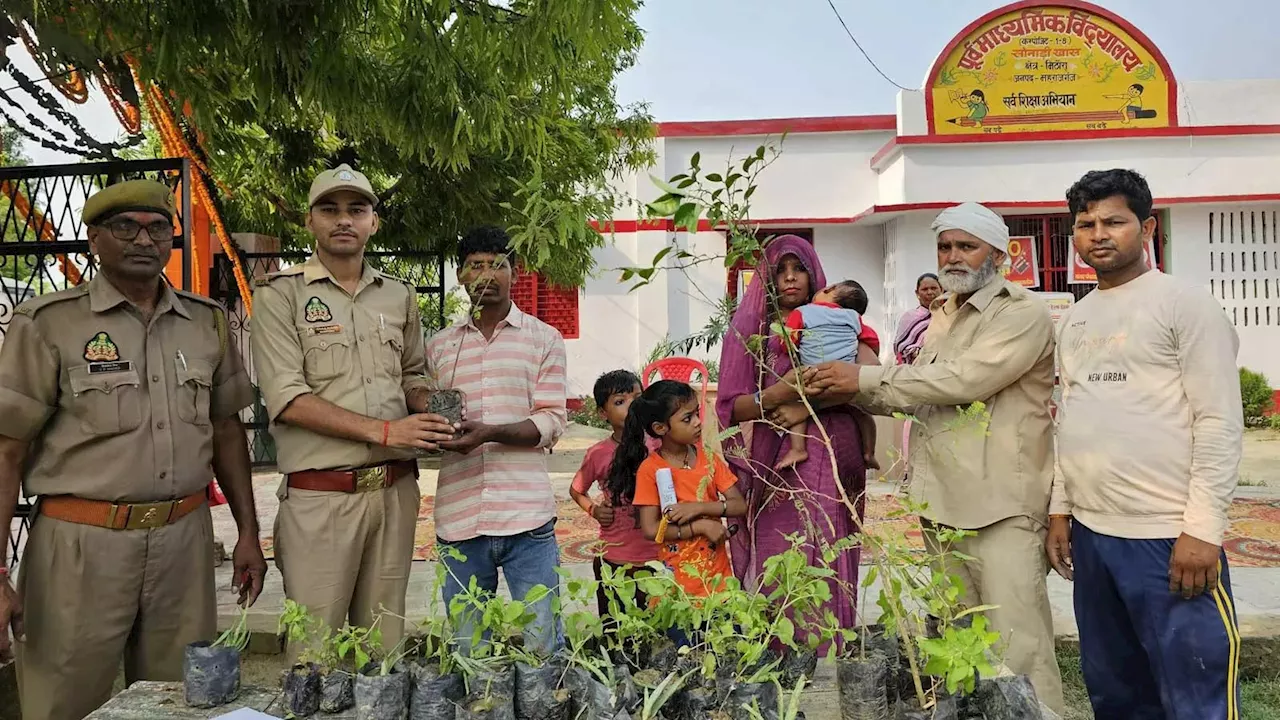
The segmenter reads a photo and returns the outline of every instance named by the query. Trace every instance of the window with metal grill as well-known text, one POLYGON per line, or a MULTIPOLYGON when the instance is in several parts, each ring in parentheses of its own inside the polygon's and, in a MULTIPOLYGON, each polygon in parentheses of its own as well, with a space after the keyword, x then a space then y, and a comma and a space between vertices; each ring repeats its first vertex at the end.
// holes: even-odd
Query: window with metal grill
POLYGON ((580 337, 579 299, 579 289, 562 287, 551 284, 545 277, 538 273, 523 270, 519 270, 513 280, 511 291, 511 299, 523 312, 537 318, 558 330, 565 339, 576 339, 580 337))
MULTIPOLYGON (((1045 215, 1013 215, 1004 217, 1011 236, 1029 236, 1035 238, 1035 246, 1038 258, 1040 286, 1034 290, 1048 292, 1070 292, 1079 300, 1094 288, 1095 284, 1068 284, 1068 266, 1073 235, 1073 217, 1068 213, 1045 215)), ((1157 267, 1163 269, 1164 261, 1164 228, 1166 223, 1162 212, 1156 212, 1157 223, 1153 244, 1157 267)))
POLYGON ((1234 324, 1243 327, 1280 325, 1280 234, 1277 224, 1280 220, 1275 210, 1256 211, 1208 212, 1210 291, 1225 307, 1234 324))

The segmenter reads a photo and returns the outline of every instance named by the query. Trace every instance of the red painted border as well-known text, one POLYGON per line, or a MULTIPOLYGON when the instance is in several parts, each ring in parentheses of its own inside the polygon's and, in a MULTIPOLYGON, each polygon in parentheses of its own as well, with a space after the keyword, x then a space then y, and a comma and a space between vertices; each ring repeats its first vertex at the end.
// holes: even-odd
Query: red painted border
POLYGON ((890 139, 870 160, 870 166, 877 171, 882 162, 894 155, 901 146, 914 145, 935 145, 973 143, 1014 142, 1039 142, 1186 137, 1218 137, 1272 135, 1280 135, 1280 124, 1252 124, 1248 125, 1223 125, 1185 126, 1162 128, 1137 128, 1113 130, 1070 130, 981 135, 927 135, 901 136, 890 139))
MULTIPOLYGON (((1259 194, 1248 194, 1154 197, 1154 207, 1161 208, 1174 205, 1267 202, 1280 202, 1280 193, 1263 193, 1259 194)), ((875 205, 851 218, 854 223, 878 214, 930 210, 940 210, 959 205, 959 201, 933 201, 929 202, 875 205)), ((1058 210, 1067 208, 1066 200, 1050 200, 1048 201, 983 201, 982 204, 994 210, 1014 209, 1019 210, 1058 210)))
MULTIPOLYGON (((603 223, 592 221, 591 226, 601 233, 631 233, 645 231, 675 231, 673 221, 669 219, 643 219, 641 220, 614 220, 603 223)), ((753 224, 764 226, 804 226, 838 224, 849 224, 856 221, 857 217, 795 217, 791 218, 770 218, 753 221, 753 224)), ((705 219, 701 219, 697 228, 699 232, 708 232, 716 229, 705 219)))
MULTIPOLYGON (((752 221, 766 230, 771 226, 801 227, 819 225, 851 225, 874 215, 890 213, 945 209, 960 204, 959 201, 932 201, 915 203, 875 205, 853 216, 843 217, 811 217, 765 218, 752 221)), ((1276 193, 1190 196, 1173 196, 1153 199, 1156 207, 1165 207, 1173 205, 1268 202, 1280 202, 1280 192, 1276 193)), ((674 225, 670 219, 644 219, 640 220, 614 220, 603 223, 592 222, 591 226, 601 233, 633 233, 643 231, 675 231, 674 225)), ((1066 207, 1066 200, 1044 200, 1040 201, 1004 201, 982 202, 994 210, 1060 210, 1066 207)), ((716 230, 706 219, 701 219, 697 229, 700 233, 716 230)))
POLYGON ((847 116, 757 119, 718 121, 662 122, 655 124, 658 137, 700 137, 780 134, 785 133, 811 133, 897 131, 897 119, 895 115, 858 115, 847 116))
POLYGON ((899 144, 899 137, 895 137, 889 139, 872 157, 869 162, 871 169, 878 172, 880 169, 881 162, 894 155, 898 152, 899 144))
MULTIPOLYGON (((1178 86, 1170 65, 1158 47, 1140 30, 1121 17, 1104 8, 1082 0, 1022 0, 992 11, 967 26, 958 34, 951 41, 937 57, 931 67, 924 86, 927 121, 930 134, 936 134, 932 88, 945 61, 967 36, 987 22, 1007 13, 1035 7, 1063 7, 1082 10, 1103 17, 1125 31, 1151 53, 1157 64, 1165 75, 1169 88, 1167 112, 1171 127, 1178 127, 1177 102, 1178 86)), ((983 136, 956 135, 969 140, 983 136)), ((1033 135, 1041 133, 1024 133, 1033 135)))

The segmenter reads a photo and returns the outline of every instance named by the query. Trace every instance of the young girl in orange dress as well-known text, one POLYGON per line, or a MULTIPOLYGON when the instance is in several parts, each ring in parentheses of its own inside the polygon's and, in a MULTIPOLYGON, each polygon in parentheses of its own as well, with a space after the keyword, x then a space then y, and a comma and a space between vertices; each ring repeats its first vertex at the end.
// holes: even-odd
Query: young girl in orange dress
POLYGON ((673 572, 677 582, 691 595, 706 596, 718 587, 721 580, 733 575, 726 544, 737 525, 726 526, 725 518, 741 518, 746 512, 746 502, 736 486, 737 479, 722 459, 703 451, 701 409, 696 392, 686 383, 664 380, 654 383, 632 402, 609 475, 610 488, 620 497, 628 498, 637 510, 644 535, 658 543, 659 559, 673 572), (662 503, 658 478, 660 470, 669 470, 674 487, 674 502, 662 503), (645 442, 646 435, 660 440, 660 447, 651 453, 645 442))

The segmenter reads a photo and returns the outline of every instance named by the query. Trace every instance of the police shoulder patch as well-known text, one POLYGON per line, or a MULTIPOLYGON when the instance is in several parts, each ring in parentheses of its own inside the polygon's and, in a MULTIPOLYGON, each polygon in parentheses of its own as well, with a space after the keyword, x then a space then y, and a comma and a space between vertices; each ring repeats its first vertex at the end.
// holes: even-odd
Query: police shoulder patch
POLYGON ((298 276, 302 274, 304 269, 303 265, 299 264, 284 269, 269 273, 263 276, 254 279, 253 284, 257 287, 261 287, 269 285, 280 278, 298 276))
POLYGON ((64 290, 38 296, 22 303, 15 308, 13 312, 30 317, 34 317, 36 313, 45 308, 64 301, 80 298, 87 294, 89 289, 87 283, 83 283, 75 287, 64 290))
POLYGON ((225 308, 221 302, 212 298, 174 288, 175 294, 184 299, 196 302, 220 311, 225 311, 225 308))

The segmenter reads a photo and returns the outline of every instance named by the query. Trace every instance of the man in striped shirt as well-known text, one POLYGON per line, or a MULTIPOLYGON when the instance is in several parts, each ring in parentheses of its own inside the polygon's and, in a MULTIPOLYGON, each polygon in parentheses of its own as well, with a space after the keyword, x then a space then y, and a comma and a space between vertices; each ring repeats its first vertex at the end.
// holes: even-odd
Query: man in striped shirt
MULTIPOLYGON (((564 432, 567 422, 564 340, 558 331, 515 307, 510 296, 513 273, 507 232, 493 226, 471 230, 460 242, 458 277, 472 298, 471 314, 432 337, 427 346, 428 369, 439 388, 461 390, 465 396, 466 420, 457 439, 439 444, 446 451, 439 474, 435 519, 441 559, 450 571, 443 590, 446 606, 475 578, 480 589, 496 594, 500 567, 514 598, 522 599, 538 585, 559 593, 559 554, 555 534, 556 504, 546 464, 547 452, 564 432), (457 550, 466 560, 449 557, 448 549, 457 550)), ((549 594, 532 604, 537 618, 526 631, 525 647, 548 654, 561 644, 560 620, 554 617, 549 594)), ((463 651, 468 651, 473 632, 464 614, 458 634, 463 651)))

